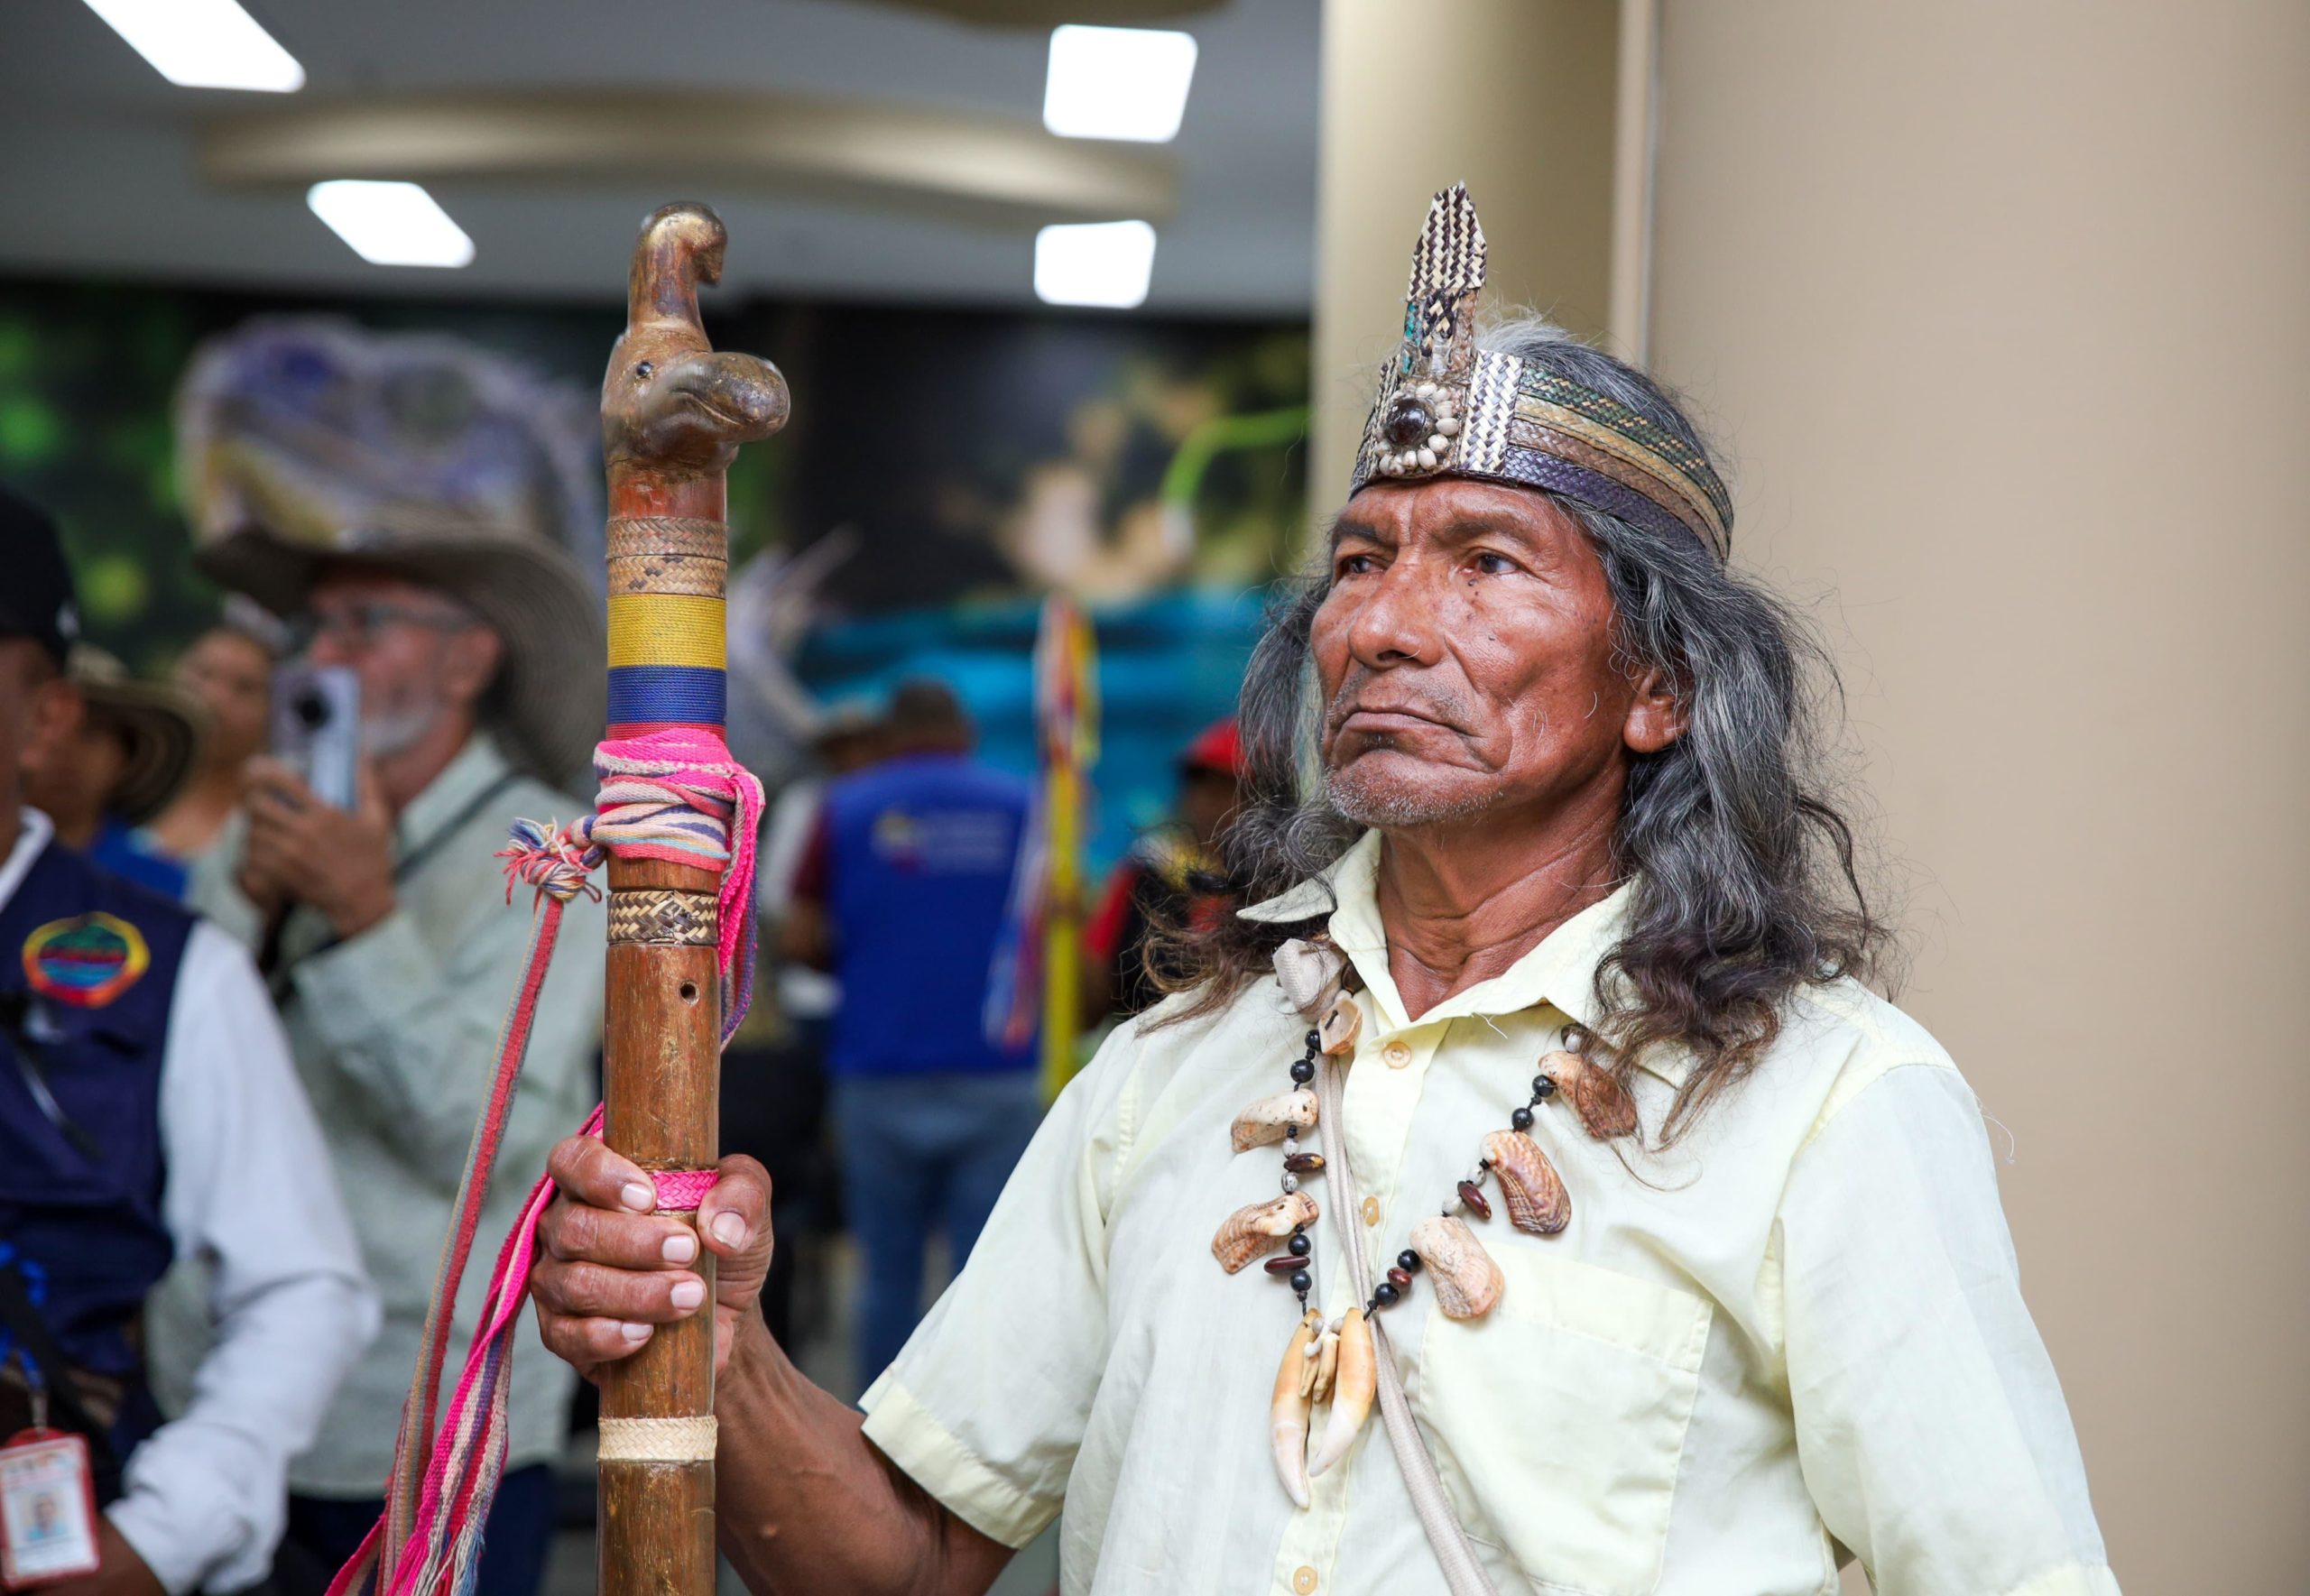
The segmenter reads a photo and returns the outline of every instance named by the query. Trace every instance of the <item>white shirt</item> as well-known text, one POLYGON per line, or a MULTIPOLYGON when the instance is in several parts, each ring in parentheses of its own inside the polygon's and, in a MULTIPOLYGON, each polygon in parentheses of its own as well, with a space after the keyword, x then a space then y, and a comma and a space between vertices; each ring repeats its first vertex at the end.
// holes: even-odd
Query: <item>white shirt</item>
MULTIPOLYGON (((1442 1317, 1426 1276, 1382 1319, 1447 1490, 1498 1589, 1604 1596, 1821 1596, 1836 1591, 1841 1546, 1859 1556, 1886 1596, 2115 1596, 2056 1375, 2024 1306, 1979 1109, 1947 1056, 1917 1024, 1853 983, 1802 991, 1763 1062, 1664 1154, 1589 1139, 1561 1099, 1540 1107, 1533 1131, 1571 1193, 1570 1225, 1551 1238, 1520 1233, 1502 1213, 1474 1227, 1507 1281, 1498 1305, 1473 1323, 1442 1317)), ((1270 1462, 1268 1396, 1299 1309, 1256 1264, 1230 1278, 1211 1257, 1211 1235, 1230 1211, 1275 1193, 1278 1149, 1232 1152, 1228 1123, 1250 1101, 1283 1089, 1307 1026, 1266 977, 1213 1018, 1152 1029, 1179 999, 1118 1031, 1052 1111, 953 1287, 865 1399, 867 1436, 932 1494, 982 1531, 1016 1546, 1058 1516, 1066 1592, 1275 1592, 1279 1596, 1405 1596, 1443 1585, 1376 1414, 1344 1462, 1314 1481, 1309 1508, 1294 1508, 1270 1462)), ((1577 915, 1507 972, 1409 1019, 1391 979, 1372 886, 1381 844, 1369 835, 1334 869, 1329 930, 1363 979, 1363 1029, 1344 1093, 1344 1142, 1366 1197, 1363 1213, 1337 1213, 1317 1176, 1314 1302, 1333 1316, 1353 1305, 1342 1244, 1386 1268, 1529 1094, 1536 1063, 1572 1019, 1594 1019, 1594 971, 1622 935, 1625 892, 1577 915)), ((1686 1064, 1657 1056, 1631 1085, 1647 1128, 1657 1131, 1686 1064)), ((1331 895, 1317 881, 1246 914, 1284 923, 1323 915, 1331 895)), ((1319 1126, 1308 1146, 1337 1158, 1343 1127, 1319 1126)))
MULTIPOLYGON (((180 967, 160 1067, 160 1122, 166 1171, 162 1213, 180 1258, 205 1260, 210 1285, 206 1306, 217 1339, 197 1370, 189 1404, 125 1460, 123 1497, 107 1510, 112 1522, 171 1593, 207 1584, 231 1590, 263 1579, 284 1526, 287 1461, 313 1441, 337 1384, 376 1331, 377 1311, 319 1131, 291 1065, 272 1004, 245 949, 204 921, 192 928, 180 967)), ((0 906, 6 905, 53 833, 46 816, 25 809, 19 837, 0 871, 0 906)))

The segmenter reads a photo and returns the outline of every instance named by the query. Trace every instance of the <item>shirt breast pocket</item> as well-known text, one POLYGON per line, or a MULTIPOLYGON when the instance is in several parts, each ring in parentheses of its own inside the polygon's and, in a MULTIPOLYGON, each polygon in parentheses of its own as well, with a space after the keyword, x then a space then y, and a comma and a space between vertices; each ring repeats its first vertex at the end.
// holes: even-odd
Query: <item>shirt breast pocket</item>
POLYGON ((1586 1596, 1644 1596, 1659 1583, 1674 1493, 1714 1310, 1703 1297, 1561 1257, 1520 1236, 1504 1236, 1490 1247, 1505 1279, 1501 1299, 1486 1317, 1454 1322, 1430 1305, 1413 1403, 1437 1452, 1439 1471, 1469 1533, 1511 1558, 1537 1591, 1577 1591, 1586 1596))

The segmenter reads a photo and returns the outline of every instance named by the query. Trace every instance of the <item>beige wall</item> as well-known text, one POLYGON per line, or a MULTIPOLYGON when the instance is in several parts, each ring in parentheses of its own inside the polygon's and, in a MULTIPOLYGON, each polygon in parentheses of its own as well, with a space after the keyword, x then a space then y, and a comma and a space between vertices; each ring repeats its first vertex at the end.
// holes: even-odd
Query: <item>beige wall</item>
POLYGON ((1617 5, 1597 0, 1326 0, 1323 21, 1324 128, 1320 152, 1313 438, 1309 502, 1314 515, 1326 519, 1341 503, 1381 362, 1400 346, 1409 262, 1430 195, 1457 180, 1466 182, 1486 224, 1493 301, 1534 304, 1584 336, 1606 328, 1611 283, 1617 5))
POLYGON ((1652 341, 1656 366, 1698 398, 1739 469, 1738 558, 1822 603, 1843 660, 1883 830, 1908 866, 1918 957, 1905 1001, 1945 1038, 2019 1149, 2002 1179, 2028 1295, 2073 1402, 2114 1564, 2129 1592, 2286 1593, 2310 1589, 2310 5, 2001 0, 1879 7, 1838 0, 1667 0, 1662 20, 1652 341))

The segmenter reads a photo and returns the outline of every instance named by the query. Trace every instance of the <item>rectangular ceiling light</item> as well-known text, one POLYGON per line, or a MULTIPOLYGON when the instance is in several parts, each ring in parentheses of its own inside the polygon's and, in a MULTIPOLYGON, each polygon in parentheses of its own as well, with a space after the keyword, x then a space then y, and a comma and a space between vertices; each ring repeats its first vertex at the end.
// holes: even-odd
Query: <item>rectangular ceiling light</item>
POLYGON ((383 265, 457 268, 468 265, 476 254, 473 241, 421 186, 411 182, 337 180, 314 184, 306 195, 310 208, 365 261, 383 265))
POLYGON ((1172 140, 1179 130, 1197 52, 1196 39, 1182 32, 1069 25, 1056 27, 1050 40, 1044 117, 1048 130, 1062 136, 1161 143, 1172 140))
POLYGON ((1143 302, 1149 292, 1156 240, 1155 229, 1142 219, 1110 223, 1049 226, 1040 230, 1036 240, 1034 286, 1039 298, 1051 304, 1132 309, 1143 302))
POLYGON ((86 0, 86 4, 169 81, 185 87, 279 92, 293 92, 303 86, 306 78, 300 64, 234 0, 86 0))

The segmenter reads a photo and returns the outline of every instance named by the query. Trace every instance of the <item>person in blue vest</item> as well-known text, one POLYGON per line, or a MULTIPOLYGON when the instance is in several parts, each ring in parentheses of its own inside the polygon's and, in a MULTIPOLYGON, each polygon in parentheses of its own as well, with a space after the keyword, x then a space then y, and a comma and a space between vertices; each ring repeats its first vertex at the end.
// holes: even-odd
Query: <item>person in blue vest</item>
POLYGON ((55 844, 47 817, 21 804, 24 757, 70 729, 75 717, 62 672, 78 619, 54 523, 32 504, 0 491, 0 1440, 15 1433, 44 1405, 48 1425, 88 1435, 102 1514, 98 1573, 47 1589, 61 1596, 242 1590, 264 1579, 285 1519, 287 1461, 314 1438, 338 1380, 374 1332, 377 1311, 322 1141, 263 987, 244 949, 203 919, 55 844), (142 1320, 146 1296, 177 1256, 203 1260, 216 1337, 181 1414, 162 1423, 145 1384, 142 1320))
POLYGON ((1028 783, 974 759, 974 726, 946 686, 928 678, 901 683, 893 693, 883 733, 891 758, 829 784, 817 834, 797 871, 786 951, 833 971, 842 990, 827 1052, 847 1219, 863 1251, 864 1278, 857 1324, 857 1374, 862 1386, 894 1358, 919 1318, 927 1239, 941 1228, 958 1270, 1041 1117, 1034 1040, 1007 1048, 989 1039, 986 1020, 992 958, 1001 938, 1030 802, 1028 783))

